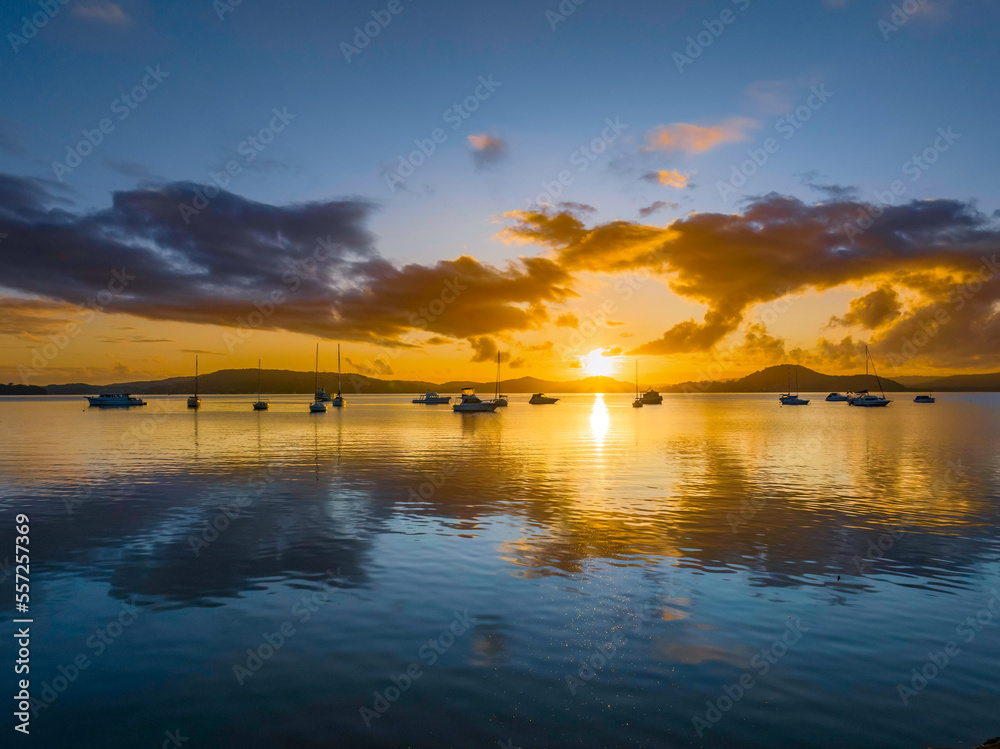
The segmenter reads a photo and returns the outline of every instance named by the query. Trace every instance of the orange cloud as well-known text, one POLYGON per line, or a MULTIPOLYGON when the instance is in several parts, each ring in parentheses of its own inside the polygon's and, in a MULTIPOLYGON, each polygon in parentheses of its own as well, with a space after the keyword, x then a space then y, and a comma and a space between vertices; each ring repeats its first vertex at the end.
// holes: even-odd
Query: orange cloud
POLYGON ((760 123, 752 118, 734 117, 712 126, 705 126, 687 123, 677 123, 661 126, 647 133, 644 151, 663 151, 667 152, 680 151, 690 154, 706 152, 721 144, 744 141, 747 136, 747 131, 760 127, 760 123))
POLYGON ((679 189, 687 187, 691 175, 681 173, 677 170, 660 170, 646 173, 643 177, 644 180, 657 183, 666 186, 675 187, 679 189))

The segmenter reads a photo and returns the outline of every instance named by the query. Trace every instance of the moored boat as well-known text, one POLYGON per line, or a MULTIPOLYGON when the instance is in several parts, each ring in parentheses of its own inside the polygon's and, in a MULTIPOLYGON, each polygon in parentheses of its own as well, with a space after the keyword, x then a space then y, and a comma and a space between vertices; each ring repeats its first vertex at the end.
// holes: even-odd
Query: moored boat
POLYGON ((651 387, 648 387, 646 391, 643 392, 641 398, 644 405, 657 405, 662 404, 663 399, 661 395, 651 387))
POLYGON ((477 396, 473 388, 463 388, 461 392, 460 402, 453 405, 453 411, 458 412, 493 412, 498 408, 499 404, 494 400, 484 401, 477 396))
MULTIPOLYGON (((326 404, 320 397, 320 388, 318 388, 318 343, 316 349, 316 362, 314 380, 314 385, 315 393, 314 402, 310 404, 309 409, 311 413, 325 413, 327 409, 326 404)), ((329 400, 328 394, 325 400, 329 400)))
POLYGON ((259 359, 258 364, 258 397, 257 401, 253 403, 253 410, 269 410, 269 403, 261 398, 261 364, 259 359))
POLYGON ((809 404, 809 400, 800 398, 798 392, 798 369, 796 364, 795 374, 796 394, 792 395, 790 391, 790 372, 789 375, 789 392, 786 393, 779 396, 779 401, 781 405, 797 406, 809 404))
POLYGON ((935 398, 929 394, 927 395, 919 395, 915 397, 913 402, 918 403, 935 403, 935 398))
POLYGON ((413 404, 436 405, 450 404, 451 400, 451 396, 440 396, 437 392, 428 391, 427 393, 412 400, 413 404))
POLYGON ((834 392, 831 392, 825 399, 825 401, 830 402, 846 402, 850 400, 849 396, 834 392))
POLYGON ((888 405, 892 401, 886 398, 872 358, 869 352, 868 346, 866 346, 866 380, 868 375, 868 365, 870 360, 872 371, 875 376, 880 389, 881 396, 877 396, 871 393, 866 389, 857 391, 848 399, 848 406, 869 407, 883 407, 888 405))
POLYGON ((547 396, 543 393, 535 393, 529 400, 530 404, 540 405, 547 404, 553 404, 555 403, 560 399, 547 396))
POLYGON ((643 400, 639 395, 638 385, 637 364, 637 360, 635 363, 635 376, 636 396, 632 404, 632 408, 640 408, 644 406, 643 400))
POLYGON ((194 386, 194 394, 188 397, 187 402, 188 408, 198 408, 200 405, 200 399, 198 395, 198 358, 196 355, 196 362, 194 386))
POLYGON ((127 393, 105 393, 97 396, 87 396, 90 405, 100 407, 120 407, 143 406, 147 403, 140 398, 134 397, 127 393))

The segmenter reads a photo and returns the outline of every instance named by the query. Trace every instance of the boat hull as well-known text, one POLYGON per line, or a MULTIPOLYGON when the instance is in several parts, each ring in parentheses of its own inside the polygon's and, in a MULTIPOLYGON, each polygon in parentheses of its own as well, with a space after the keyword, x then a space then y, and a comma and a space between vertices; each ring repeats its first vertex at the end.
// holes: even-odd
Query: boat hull
POLYGON ((265 402, 255 402, 252 409, 261 411, 262 410, 269 410, 269 403, 265 402))

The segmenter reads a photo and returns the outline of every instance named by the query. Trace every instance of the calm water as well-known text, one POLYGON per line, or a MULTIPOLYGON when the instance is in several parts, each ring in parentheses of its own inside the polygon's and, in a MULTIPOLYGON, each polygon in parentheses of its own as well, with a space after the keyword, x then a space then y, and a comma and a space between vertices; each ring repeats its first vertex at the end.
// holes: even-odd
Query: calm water
MULTIPOLYGON (((520 394, 503 413, 462 415, 391 396, 352 397, 346 410, 310 416, 304 396, 275 396, 269 413, 251 412, 252 397, 207 396, 196 413, 180 398, 153 398, 145 409, 98 411, 79 398, 0 399, 0 559, 13 557, 15 514, 31 518, 32 695, 56 697, 31 723, 32 747, 160 747, 178 728, 186 747, 687 747, 969 747, 1000 733, 1000 618, 998 556, 1000 396, 948 394, 923 407, 902 396, 887 409, 862 410, 816 400, 806 408, 779 408, 774 395, 667 396, 662 406, 632 410, 630 395, 566 396, 555 406, 530 406, 520 394), (959 649, 942 668, 925 666, 950 640, 959 649), (902 702, 898 684, 922 687, 902 702), (69 679, 79 655, 89 664, 69 679), (911 683, 914 668, 934 677, 911 683)), ((8 623, 14 617, 12 572, 4 580, 0 607, 8 623)), ((12 694, 14 649, 7 641, 0 666, 12 694)))

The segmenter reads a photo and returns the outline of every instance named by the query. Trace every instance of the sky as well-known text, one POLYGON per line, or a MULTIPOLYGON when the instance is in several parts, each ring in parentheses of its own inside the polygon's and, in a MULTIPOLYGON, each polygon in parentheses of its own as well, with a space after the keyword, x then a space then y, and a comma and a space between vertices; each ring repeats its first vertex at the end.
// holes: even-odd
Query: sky
POLYGON ((309 370, 319 342, 322 368, 331 369, 341 343, 345 369, 383 378, 490 380, 499 353, 506 378, 529 375, 558 381, 602 373, 629 380, 635 359, 646 383, 735 378, 772 364, 797 363, 835 375, 863 370, 866 343, 886 376, 1000 370, 1000 195, 996 93, 1000 8, 985 0, 836 0, 607 3, 601 0, 549 2, 346 2, 9 0, 0 14, 0 382, 99 384, 191 374, 197 354, 202 372, 244 367, 309 370))

